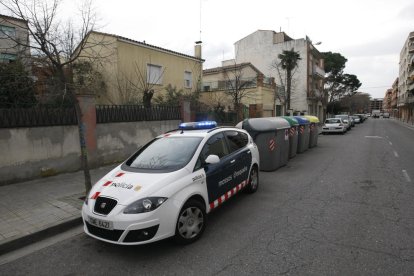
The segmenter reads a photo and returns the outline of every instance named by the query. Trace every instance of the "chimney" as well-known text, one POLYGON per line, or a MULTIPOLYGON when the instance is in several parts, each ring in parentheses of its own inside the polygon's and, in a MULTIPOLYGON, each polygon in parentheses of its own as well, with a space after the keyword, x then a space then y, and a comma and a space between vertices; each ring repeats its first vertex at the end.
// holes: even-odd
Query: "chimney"
POLYGON ((202 41, 196 41, 195 50, 194 56, 197 58, 201 59, 202 57, 202 45, 201 47, 202 41))

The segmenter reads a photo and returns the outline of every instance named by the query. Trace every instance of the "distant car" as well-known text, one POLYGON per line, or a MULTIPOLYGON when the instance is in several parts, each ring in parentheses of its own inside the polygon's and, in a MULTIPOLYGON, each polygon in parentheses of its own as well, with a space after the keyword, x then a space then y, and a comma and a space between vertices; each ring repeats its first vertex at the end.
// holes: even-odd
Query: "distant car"
POLYGON ((341 118, 329 118, 327 119, 326 119, 323 126, 322 127, 322 132, 323 134, 330 133, 339 133, 344 134, 347 130, 347 125, 343 122, 341 118))
POLYGON ((361 118, 360 117, 356 115, 352 115, 351 118, 354 120, 355 124, 360 124, 361 122, 361 118))
POLYGON ((350 130, 352 126, 352 124, 351 126, 352 122, 349 116, 350 115, 335 115, 335 118, 341 118, 344 124, 346 125, 348 131, 349 130, 350 130))
POLYGON ((383 114, 383 118, 390 118, 390 114, 388 112, 384 112, 383 114))
POLYGON ((359 116, 360 120, 360 123, 362 123, 366 120, 368 116, 365 114, 355 114, 352 116, 359 116))

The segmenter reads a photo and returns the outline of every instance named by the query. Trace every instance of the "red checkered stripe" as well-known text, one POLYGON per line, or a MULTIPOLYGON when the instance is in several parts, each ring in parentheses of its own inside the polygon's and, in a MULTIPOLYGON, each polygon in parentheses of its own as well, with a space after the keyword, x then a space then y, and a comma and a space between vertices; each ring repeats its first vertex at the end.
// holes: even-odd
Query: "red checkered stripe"
POLYGON ((295 135, 296 129, 295 127, 291 127, 289 131, 289 134, 291 137, 295 135))
POLYGON ((221 205, 231 197, 233 196, 241 190, 247 185, 247 181, 246 180, 239 184, 235 187, 228 191, 213 202, 210 203, 210 209, 212 210, 216 208, 221 205))
POLYGON ((304 128, 304 126, 300 126, 299 128, 299 132, 302 134, 304 131, 305 126, 304 128))
MULTIPOLYGON (((94 199, 98 199, 96 198, 100 195, 101 191, 98 191, 96 192, 89 198, 94 199)), ((104 187, 108 186, 114 181, 107 180, 109 181, 107 181, 103 184, 101 188, 104 187)), ((115 174, 114 177, 120 177, 124 175, 126 173, 122 172, 119 172, 115 174)))

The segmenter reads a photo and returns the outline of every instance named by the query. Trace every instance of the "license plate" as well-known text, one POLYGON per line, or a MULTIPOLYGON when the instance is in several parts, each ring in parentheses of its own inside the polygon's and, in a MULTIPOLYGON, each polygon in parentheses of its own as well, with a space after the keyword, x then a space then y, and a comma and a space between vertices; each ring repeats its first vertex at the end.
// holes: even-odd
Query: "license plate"
POLYGON ((113 230, 113 222, 109 221, 102 220, 98 219, 88 216, 88 219, 89 223, 97 227, 110 230, 113 230))

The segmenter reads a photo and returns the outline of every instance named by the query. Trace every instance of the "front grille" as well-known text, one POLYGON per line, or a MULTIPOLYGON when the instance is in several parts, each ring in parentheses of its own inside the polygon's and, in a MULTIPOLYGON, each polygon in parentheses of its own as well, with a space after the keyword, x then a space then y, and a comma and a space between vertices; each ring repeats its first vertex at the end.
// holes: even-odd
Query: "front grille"
POLYGON ((128 232, 127 236, 125 237, 124 242, 137 242, 149 240, 154 237, 159 227, 159 225, 157 225, 144 229, 136 230, 132 230, 128 232))
POLYGON ((94 207, 94 212, 100 214, 104 215, 108 215, 113 209, 117 204, 117 201, 113 199, 105 197, 98 197, 96 200, 94 207))
POLYGON ((104 239, 114 241, 118 241, 124 230, 110 230, 97 227, 93 225, 92 225, 86 221, 85 222, 88 230, 91 234, 104 239))

